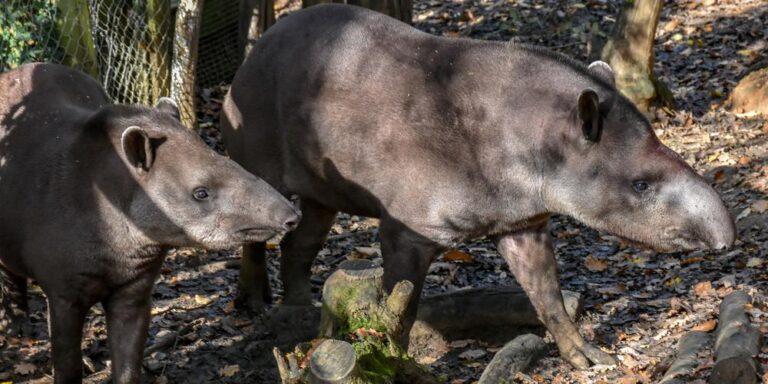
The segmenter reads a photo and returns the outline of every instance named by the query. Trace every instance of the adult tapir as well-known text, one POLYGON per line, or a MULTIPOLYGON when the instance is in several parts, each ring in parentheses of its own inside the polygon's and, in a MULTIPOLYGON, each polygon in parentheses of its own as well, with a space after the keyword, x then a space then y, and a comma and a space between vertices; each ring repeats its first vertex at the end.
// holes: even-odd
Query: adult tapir
POLYGON ((300 215, 288 200, 262 180, 246 172, 241 166, 209 149, 197 135, 180 125, 177 106, 169 99, 162 99, 155 108, 111 104, 99 84, 83 73, 58 65, 30 64, 0 75, 0 268, 3 273, 3 310, 17 319, 26 306, 25 297, 27 277, 37 280, 47 297, 55 383, 73 383, 82 381, 81 338, 85 316, 91 306, 100 301, 105 308, 114 381, 118 383, 138 382, 150 313, 151 291, 168 247, 193 246, 223 248, 266 239, 295 227, 300 215))
MULTIPOLYGON (((562 356, 576 367, 612 362, 611 356, 586 343, 564 310, 547 219, 553 213, 569 215, 590 226, 662 250, 728 247, 735 239, 734 223, 717 193, 678 156, 659 142, 645 117, 613 87, 613 72, 600 61, 588 67, 543 49, 515 44, 431 36, 383 15, 352 6, 322 5, 300 11, 275 24, 257 43, 235 77, 224 104, 223 133, 231 157, 285 194, 297 194, 302 200, 303 221, 283 240, 281 269, 286 303, 307 303, 310 299, 310 266, 338 210, 379 219, 386 288, 405 278, 413 282, 419 293, 430 263, 445 248, 472 237, 491 236, 543 321, 556 340, 562 356)), ((263 245, 255 244, 245 253, 256 260, 263 258, 263 245)), ((409 319, 414 319, 417 304, 414 300, 409 319)))

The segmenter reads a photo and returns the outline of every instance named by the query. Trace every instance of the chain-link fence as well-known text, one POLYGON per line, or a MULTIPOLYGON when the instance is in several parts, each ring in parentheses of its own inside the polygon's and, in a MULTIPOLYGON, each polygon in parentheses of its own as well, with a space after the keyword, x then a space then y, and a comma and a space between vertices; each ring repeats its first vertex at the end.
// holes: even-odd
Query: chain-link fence
MULTIPOLYGON (((187 93, 194 92, 194 87, 172 87, 171 69, 174 58, 173 50, 176 13, 180 0, 1 0, 0 10, 0 73, 25 63, 39 61, 61 63, 83 71, 99 79, 114 102, 153 104, 159 97, 170 95, 172 88, 178 88, 187 93)), ((198 86, 206 87, 230 82, 242 59, 242 55, 238 46, 238 0, 206 0, 199 23, 200 29, 196 72, 198 86)), ((183 104, 188 100, 194 100, 194 95, 176 94, 176 98, 181 100, 182 114, 194 114, 193 106, 183 104)))

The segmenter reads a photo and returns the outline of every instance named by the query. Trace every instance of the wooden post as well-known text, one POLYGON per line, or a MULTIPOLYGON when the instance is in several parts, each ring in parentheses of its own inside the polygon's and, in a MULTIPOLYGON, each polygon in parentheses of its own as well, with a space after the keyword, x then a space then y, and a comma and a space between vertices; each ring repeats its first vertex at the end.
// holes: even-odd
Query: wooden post
POLYGON ((58 30, 62 48, 65 53, 64 64, 81 70, 89 74, 99 80, 99 70, 97 58, 96 49, 90 28, 90 11, 87 0, 54 0, 53 4, 58 7, 59 13, 56 17, 56 25, 58 30))
POLYGON ((196 97, 196 70, 198 41, 200 29, 200 21, 204 0, 180 0, 177 10, 174 40, 174 57, 172 65, 172 78, 171 91, 172 97, 180 105, 181 122, 189 128, 195 129, 197 124, 195 103, 196 97))
POLYGON ((240 0, 239 21, 238 29, 239 41, 239 46, 243 55, 243 59, 247 58, 250 51, 257 38, 261 36, 268 28, 274 24, 276 20, 274 8, 274 0, 240 0))
POLYGON ((302 0, 302 7, 306 8, 310 6, 325 3, 341 3, 359 6, 380 12, 404 22, 412 25, 413 5, 413 0, 302 0))
POLYGON ((146 4, 146 11, 147 23, 149 34, 149 40, 147 48, 149 59, 149 68, 145 68, 144 70, 151 73, 149 77, 151 82, 151 99, 144 102, 155 104, 161 97, 170 95, 171 87, 171 57, 169 49, 169 45, 172 25, 170 7, 170 0, 148 0, 146 4))

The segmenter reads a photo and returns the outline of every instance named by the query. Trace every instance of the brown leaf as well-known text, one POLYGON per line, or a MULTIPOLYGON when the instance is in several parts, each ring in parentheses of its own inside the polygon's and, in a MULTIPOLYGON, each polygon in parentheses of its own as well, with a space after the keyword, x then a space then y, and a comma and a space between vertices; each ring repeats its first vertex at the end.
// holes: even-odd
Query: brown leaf
POLYGON ((35 372, 38 368, 34 365, 29 363, 23 362, 25 363, 21 363, 14 365, 14 372, 20 375, 28 375, 35 372))
POLYGON ((672 19, 664 25, 664 28, 663 28, 665 32, 671 32, 675 30, 679 24, 680 23, 678 19, 672 19))
POLYGON ((693 331, 710 332, 716 328, 717 322, 714 318, 709 320, 701 323, 697 325, 692 328, 693 331))
POLYGON ((704 281, 697 283, 694 287, 694 292, 696 296, 703 297, 708 296, 714 294, 714 292, 711 281, 704 281))
POLYGON ((750 157, 746 156, 741 156, 738 161, 738 164, 744 166, 745 166, 749 165, 752 159, 750 157))
POLYGON ((599 272, 607 269, 608 265, 607 261, 596 258, 589 254, 585 260, 585 265, 587 269, 593 272, 599 272))
POLYGON ((768 210, 768 199, 763 199, 755 201, 753 204, 752 202, 751 208, 752 212, 761 213, 762 213, 768 210))
POLYGON ((443 257, 444 262, 445 261, 470 262, 474 261, 473 256, 467 253, 461 251, 455 250, 451 250, 446 253, 443 257))
POLYGON ((239 365, 235 364, 236 365, 229 365, 219 369, 218 372, 219 376, 224 377, 231 377, 240 372, 240 368, 239 365))
POLYGON ((703 257, 697 257, 699 256, 695 257, 692 257, 684 259, 681 261, 681 265, 685 266, 686 265, 701 262, 705 260, 703 257))

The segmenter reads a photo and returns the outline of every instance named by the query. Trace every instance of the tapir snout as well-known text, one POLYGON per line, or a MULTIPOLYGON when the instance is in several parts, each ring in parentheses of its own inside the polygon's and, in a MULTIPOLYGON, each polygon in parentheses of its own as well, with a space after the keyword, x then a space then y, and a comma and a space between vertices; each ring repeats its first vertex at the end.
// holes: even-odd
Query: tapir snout
MULTIPOLYGON (((715 190, 707 184, 705 180, 689 169, 679 182, 672 181, 669 190, 662 192, 661 197, 669 208, 662 218, 661 227, 663 231, 661 236, 664 242, 683 250, 702 249, 713 249, 717 250, 729 247, 734 243, 736 235, 735 226, 732 217, 715 190), (664 223, 665 219, 673 223, 664 223)), ((660 247, 667 251, 670 247, 660 247)))

